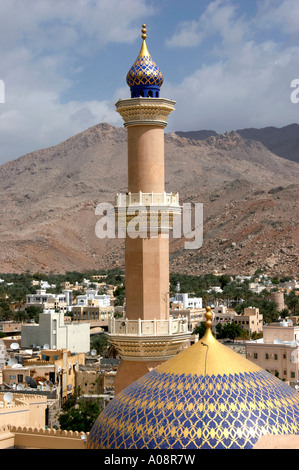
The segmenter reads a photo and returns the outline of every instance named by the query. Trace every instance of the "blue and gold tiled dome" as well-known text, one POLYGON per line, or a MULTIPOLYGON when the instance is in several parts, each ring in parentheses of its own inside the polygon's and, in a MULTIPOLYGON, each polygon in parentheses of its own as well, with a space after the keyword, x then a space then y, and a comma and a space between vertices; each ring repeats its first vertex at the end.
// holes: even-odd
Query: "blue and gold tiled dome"
POLYGON ((99 416, 91 429, 87 443, 87 448, 110 449, 250 449, 264 435, 282 435, 299 434, 299 397, 298 392, 274 376, 217 341, 211 333, 211 312, 207 309, 206 333, 199 342, 181 352, 144 376, 125 389, 114 398, 99 416))
POLYGON ((146 39, 146 26, 145 23, 142 27, 142 36, 143 42, 138 57, 129 71, 126 78, 127 83, 131 91, 131 97, 151 97, 155 98, 159 97, 160 87, 162 86, 164 79, 162 73, 157 65, 156 65, 148 51, 145 39, 146 39))

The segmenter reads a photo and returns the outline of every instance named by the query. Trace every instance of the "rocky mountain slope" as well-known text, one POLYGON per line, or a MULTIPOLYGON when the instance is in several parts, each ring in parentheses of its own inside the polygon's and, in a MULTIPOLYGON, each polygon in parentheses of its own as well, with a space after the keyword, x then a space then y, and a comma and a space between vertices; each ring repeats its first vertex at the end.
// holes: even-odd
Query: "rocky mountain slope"
MULTIPOLYGON (((189 273, 201 273, 215 270, 231 273, 250 273, 261 267, 266 267, 269 272, 277 273, 298 274, 298 257, 299 221, 298 214, 299 164, 273 154, 260 142, 243 138, 239 133, 233 132, 220 135, 213 135, 203 140, 196 140, 180 136, 176 133, 165 133, 166 190, 180 192, 180 202, 204 203, 204 235, 203 246, 197 250, 184 250, 184 239, 171 239, 171 270, 189 273)), ((0 189, 2 197, 0 204, 0 272, 43 271, 64 272, 68 270, 85 270, 123 266, 124 258, 123 241, 118 239, 101 240, 95 236, 95 227, 99 217, 94 213, 98 203, 113 202, 116 192, 127 192, 127 130, 102 123, 87 130, 56 146, 34 152, 0 166, 0 189)))
MULTIPOLYGON (((281 128, 271 127, 267 127, 260 129, 252 128, 244 129, 240 129, 236 131, 239 134, 244 138, 261 142, 266 147, 273 153, 279 156, 299 163, 299 124, 292 124, 281 128)), ((215 136, 219 135, 215 131, 209 130, 202 130, 198 131, 181 132, 181 131, 176 132, 177 135, 197 140, 203 140, 211 136, 215 136)))

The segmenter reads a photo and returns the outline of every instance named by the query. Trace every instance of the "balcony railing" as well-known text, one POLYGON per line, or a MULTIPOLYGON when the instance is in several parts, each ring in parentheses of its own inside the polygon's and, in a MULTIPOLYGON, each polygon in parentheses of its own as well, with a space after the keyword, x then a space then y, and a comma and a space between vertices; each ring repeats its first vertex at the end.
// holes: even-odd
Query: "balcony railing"
POLYGON ((131 205, 152 206, 150 205, 159 206, 170 206, 179 207, 179 193, 165 193, 167 192, 159 193, 145 193, 141 192, 135 193, 117 193, 116 198, 116 207, 127 207, 131 205))
POLYGON ((139 337, 152 336, 170 336, 188 333, 188 318, 183 316, 175 319, 171 318, 164 320, 159 320, 155 319, 151 320, 140 320, 116 319, 113 317, 109 319, 108 328, 108 334, 120 336, 135 336, 139 337))

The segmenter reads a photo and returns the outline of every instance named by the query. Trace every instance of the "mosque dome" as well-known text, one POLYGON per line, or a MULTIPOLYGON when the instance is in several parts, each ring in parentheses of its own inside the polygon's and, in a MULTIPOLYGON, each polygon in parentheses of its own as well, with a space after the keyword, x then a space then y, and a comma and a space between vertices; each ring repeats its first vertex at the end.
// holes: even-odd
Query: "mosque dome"
POLYGON ((145 39, 146 39, 146 25, 142 24, 142 36, 143 42, 138 56, 128 73, 126 79, 127 83, 130 88, 132 98, 137 97, 159 97, 160 87, 162 86, 164 79, 159 67, 156 65, 148 51, 145 39))
POLYGON ((250 449, 264 435, 284 435, 299 434, 299 396, 297 391, 279 379, 225 346, 215 339, 211 331, 211 312, 207 307, 206 318, 206 332, 203 338, 196 343, 157 367, 120 392, 101 413, 91 429, 87 442, 88 449, 250 449))

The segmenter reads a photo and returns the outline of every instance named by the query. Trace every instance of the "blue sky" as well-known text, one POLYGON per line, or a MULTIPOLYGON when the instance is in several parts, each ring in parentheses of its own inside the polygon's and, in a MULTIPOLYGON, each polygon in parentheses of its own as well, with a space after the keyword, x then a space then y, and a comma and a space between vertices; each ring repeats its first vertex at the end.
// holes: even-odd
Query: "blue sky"
POLYGON ((138 54, 141 44, 141 24, 146 23, 148 32, 147 43, 150 53, 163 72, 165 80, 161 90, 161 96, 176 100, 176 110, 170 117, 166 131, 212 129, 221 132, 250 127, 283 126, 299 121, 299 105, 291 102, 291 81, 299 77, 299 4, 298 0, 135 0, 0 0, 0 41, 1 45, 0 78, 5 83, 5 103, 0 103, 0 164, 35 150, 54 145, 100 122, 108 122, 116 126, 123 126, 114 105, 118 98, 130 97, 125 77, 138 54))

